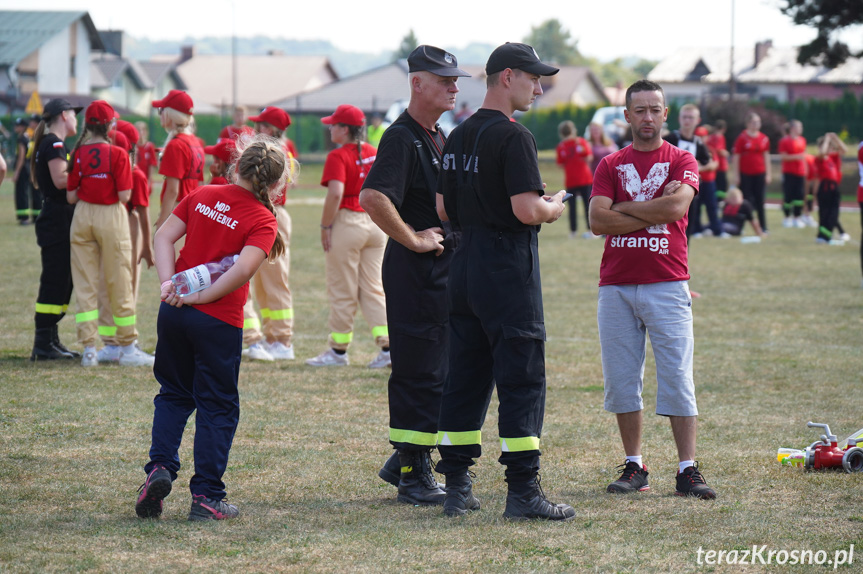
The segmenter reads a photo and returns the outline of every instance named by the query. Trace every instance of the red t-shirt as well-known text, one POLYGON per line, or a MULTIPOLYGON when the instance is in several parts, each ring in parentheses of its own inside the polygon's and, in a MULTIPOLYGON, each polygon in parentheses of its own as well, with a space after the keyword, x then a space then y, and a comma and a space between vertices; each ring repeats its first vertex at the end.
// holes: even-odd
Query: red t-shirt
MULTIPOLYGON (((642 284, 689 279, 687 242, 685 232, 688 218, 685 214, 680 220, 667 224, 661 224, 627 234, 606 237, 600 272, 599 286, 621 284, 642 284)), ((699 188, 698 165, 693 154, 663 141, 661 148, 648 152, 637 151, 631 145, 602 159, 595 174, 591 197, 601 196, 611 198, 614 203, 629 201, 648 201, 661 196, 668 181, 676 180, 693 187, 697 192, 699 188)))
POLYGON ((241 135, 255 135, 254 129, 250 126, 244 125, 239 128, 233 125, 227 125, 219 132, 218 142, 227 139, 231 139, 236 140, 241 135))
POLYGON ((574 138, 568 138, 560 142, 556 149, 557 155, 557 164, 564 166, 565 174, 565 188, 583 187, 591 184, 593 180, 593 175, 589 166, 586 162, 586 158, 592 154, 592 150, 590 144, 583 138, 578 137, 574 138))
POLYGON ((131 198, 127 205, 127 207, 130 211, 136 207, 149 207, 149 184, 144 173, 136 165, 132 172, 133 181, 131 198))
MULTIPOLYGON (((193 195, 184 198, 172 213, 186 223, 186 238, 174 268, 179 272, 204 263, 218 261, 227 256, 239 254, 245 246, 256 246, 268 254, 274 243, 277 231, 276 217, 247 190, 237 185, 210 185, 199 188, 193 195)), ((249 286, 247 282, 241 287, 211 303, 194 306, 199 310, 224 322, 241 328, 243 324, 243 308, 248 295, 249 286)))
POLYGON ((76 149, 71 159, 73 168, 68 175, 67 190, 77 190, 78 199, 94 204, 110 205, 119 202, 118 192, 132 189, 132 180, 131 167, 128 152, 121 148, 107 143, 84 144, 76 149))
POLYGON ((136 155, 136 166, 141 169, 148 181, 150 176, 150 167, 158 166, 158 156, 154 144, 148 141, 143 145, 138 145, 136 155))
POLYGON ((331 179, 345 183, 344 191, 339 208, 359 212, 364 212, 359 203, 359 195, 366 176, 376 158, 376 148, 367 143, 362 143, 362 162, 358 157, 356 144, 346 144, 330 152, 326 160, 321 180, 321 185, 326 187, 331 179))
POLYGON ((817 167, 815 160, 816 160, 815 156, 811 154, 807 154, 805 159, 806 167, 806 177, 807 181, 812 181, 818 179, 817 167))
POLYGON ((760 131, 755 136, 751 136, 744 130, 738 137, 735 142, 733 152, 739 154, 739 165, 740 173, 746 175, 760 175, 766 173, 766 169, 764 153, 769 151, 770 146, 768 137, 760 131))
POLYGON ((285 144, 284 146, 287 152, 291 153, 290 157, 297 159, 299 154, 297 149, 293 141, 285 137, 285 144))
MULTIPOLYGON (((702 182, 715 182, 717 175, 717 169, 707 171, 703 170, 699 172, 700 178, 702 182)), ((710 154, 713 161, 718 161, 719 155, 715 149, 708 143, 706 146, 710 154)))
MULTIPOLYGON (((163 153, 159 169, 159 173, 166 177, 172 177, 180 180, 180 186, 177 198, 177 204, 188 195, 203 182, 204 160, 205 155, 202 147, 195 136, 181 133, 177 135, 169 141, 163 153)), ((160 202, 164 197, 167 181, 165 179, 160 197, 160 202)))
POLYGON ((819 179, 833 181, 837 183, 841 182, 841 156, 837 153, 832 153, 825 157, 823 156, 819 156, 815 159, 816 167, 819 179))
POLYGON ((209 185, 224 185, 229 183, 228 179, 224 177, 220 176, 212 176, 211 181, 210 180, 209 185))
MULTIPOLYGON (((794 155, 805 153, 806 147, 806 140, 801 136, 794 137, 790 136, 786 136, 779 140, 778 151, 785 154, 794 155)), ((800 176, 806 176, 806 159, 798 160, 782 160, 782 173, 800 176)))
MULTIPOLYGON (((707 145, 712 147, 716 150, 727 150, 727 146, 726 139, 724 134, 714 133, 708 137, 707 145)), ((727 157, 721 154, 718 154, 718 162, 717 171, 728 171, 728 161, 727 157)))

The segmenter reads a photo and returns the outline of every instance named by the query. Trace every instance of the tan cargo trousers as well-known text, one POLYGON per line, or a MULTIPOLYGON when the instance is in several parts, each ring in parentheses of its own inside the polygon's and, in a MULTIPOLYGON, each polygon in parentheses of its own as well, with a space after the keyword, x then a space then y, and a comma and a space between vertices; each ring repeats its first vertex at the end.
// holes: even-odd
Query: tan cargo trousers
POLYGON ((330 330, 329 344, 332 349, 346 350, 352 341, 354 317, 359 306, 379 347, 389 347, 385 297, 382 282, 381 268, 387 237, 372 221, 367 213, 340 208, 333 223, 331 235, 331 248, 326 254, 327 293, 330 306, 328 325, 330 330))
POLYGON ((79 343, 86 347, 95 346, 98 332, 99 304, 98 298, 101 269, 104 275, 113 321, 117 328, 116 335, 118 345, 125 346, 134 343, 137 338, 135 307, 132 284, 131 256, 132 251, 127 210, 122 204, 102 205, 78 201, 70 230, 72 275, 77 305, 76 324, 79 343))

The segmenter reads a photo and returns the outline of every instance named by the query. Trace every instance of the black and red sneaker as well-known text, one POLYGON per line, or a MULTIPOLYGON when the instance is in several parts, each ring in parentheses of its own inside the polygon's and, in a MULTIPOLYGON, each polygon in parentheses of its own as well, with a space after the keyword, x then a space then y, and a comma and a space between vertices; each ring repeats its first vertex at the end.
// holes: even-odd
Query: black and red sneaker
POLYGON ((696 460, 695 465, 687 467, 683 472, 678 472, 676 479, 676 490, 675 494, 678 496, 690 496, 702 499, 716 499, 716 492, 707 485, 702 475, 698 469, 699 464, 696 460))
POLYGON ((188 518, 189 521, 198 521, 221 520, 238 517, 239 513, 238 508, 234 505, 229 504, 223 500, 217 500, 209 498, 203 495, 193 495, 191 509, 188 518))
POLYGON ((616 470, 621 472, 620 478, 608 485, 607 492, 612 493, 625 494, 635 492, 643 492, 649 490, 648 477, 649 474, 646 468, 633 461, 629 461, 624 464, 618 466, 616 470))
POLYGON ((163 508, 163 500, 171 492, 172 484, 170 472, 163 465, 156 465, 151 471, 145 481, 138 490, 139 494, 135 507, 136 513, 140 518, 157 518, 161 515, 163 508))

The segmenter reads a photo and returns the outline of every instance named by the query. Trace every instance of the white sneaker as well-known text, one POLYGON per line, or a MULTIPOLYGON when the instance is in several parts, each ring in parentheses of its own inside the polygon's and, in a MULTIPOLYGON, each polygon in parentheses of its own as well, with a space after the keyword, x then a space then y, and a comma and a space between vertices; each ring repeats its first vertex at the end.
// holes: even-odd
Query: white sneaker
POLYGON ((704 237, 711 237, 714 235, 712 229, 708 228, 704 228, 703 232, 702 233, 704 237))
POLYGON ((804 217, 803 215, 804 222, 810 227, 818 227, 818 224, 815 219, 810 216, 812 215, 805 215, 804 217))
POLYGON ((82 357, 81 363, 82 367, 94 367, 98 365, 97 353, 95 347, 85 347, 83 352, 82 357))
POLYGON ((582 233, 582 238, 587 239, 595 239, 601 237, 589 231, 582 233))
POLYGON ((120 348, 119 366, 146 366, 151 367, 154 365, 155 357, 138 348, 136 344, 130 345, 131 350, 127 350, 127 347, 120 348))
POLYGON ((724 239, 726 239, 732 237, 731 234, 728 233, 723 231, 719 236, 719 238, 724 239))
POLYGON ((248 349, 242 351, 242 355, 252 360, 267 361, 274 361, 274 357, 265 346, 264 342, 259 342, 250 345, 248 349))
POLYGON ((787 217, 783 220, 782 226, 785 228, 790 228, 794 226, 794 223, 792 219, 793 218, 787 217))
POLYGON ((97 352, 97 361, 100 363, 108 363, 113 362, 115 363, 119 361, 121 350, 120 346, 114 345, 107 345, 97 352))
POLYGON ((390 355, 390 351, 385 351, 381 350, 375 359, 368 364, 368 368, 375 369, 389 367, 391 367, 392 364, 390 355))
POLYGON ((282 343, 277 341, 269 345, 268 351, 274 360, 295 360, 295 354, 292 345, 287 346, 282 343))
POLYGON ((795 218, 794 221, 794 227, 795 227, 799 229, 806 228, 807 226, 806 222, 801 218, 795 218))
POLYGON ((342 354, 338 354, 331 348, 316 357, 307 360, 304 362, 308 365, 317 367, 322 366, 345 366, 349 365, 349 361, 347 353, 342 354))
POLYGON ((850 234, 846 233, 842 233, 840 236, 840 238, 843 242, 852 240, 850 234))

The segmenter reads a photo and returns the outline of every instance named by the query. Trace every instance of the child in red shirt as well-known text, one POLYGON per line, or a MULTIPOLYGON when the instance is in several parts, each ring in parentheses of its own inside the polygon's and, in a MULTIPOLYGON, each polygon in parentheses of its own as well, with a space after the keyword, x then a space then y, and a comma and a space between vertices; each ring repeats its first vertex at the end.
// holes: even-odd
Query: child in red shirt
POLYGON ((819 153, 815 161, 820 181, 817 196, 819 211, 819 227, 816 239, 817 243, 834 243, 834 239, 838 239, 838 243, 842 243, 851 237, 834 238, 833 230, 839 225, 840 199, 839 184, 841 180, 841 168, 842 156, 848 149, 835 132, 830 132, 818 139, 818 149, 819 153))
POLYGON ((584 207, 585 223, 587 230, 583 235, 586 239, 595 237, 590 231, 588 212, 593 175, 590 165, 593 160, 591 145, 583 137, 578 137, 575 124, 568 120, 559 124, 559 134, 562 139, 556 149, 556 163, 564 169, 566 191, 573 195, 567 201, 569 208, 570 237, 575 237, 577 232, 576 196, 580 196, 584 207))
POLYGON ((165 98, 153 101, 152 106, 160 110, 160 120, 168 135, 160 160, 159 173, 165 177, 160 198, 161 205, 159 215, 155 224, 156 230, 162 225, 176 205, 203 182, 204 152, 203 148, 194 134, 191 126, 193 111, 193 102, 189 95, 179 90, 171 90, 165 98))
POLYGON ((238 383, 242 346, 243 304, 248 294, 248 282, 267 256, 272 260, 283 252, 285 244, 278 235, 271 198, 285 182, 288 162, 279 143, 272 139, 259 136, 250 142, 237 160, 237 185, 205 185, 182 201, 155 234, 156 264, 161 283, 161 304, 157 323, 158 339, 154 374, 161 387, 155 399, 149 462, 143 467, 147 475, 135 505, 136 514, 143 519, 161 516, 164 498, 170 493, 180 467, 179 449, 188 418, 197 408, 194 442, 194 472, 189 485, 192 501, 188 519, 195 521, 231 519, 239 515, 237 507, 225 501, 225 485, 222 480, 240 413, 238 383), (237 261, 207 288, 180 298, 170 280, 174 273, 237 254, 237 261), (185 236, 185 242, 175 262, 175 244, 185 236))
POLYGON ((222 185, 230 183, 228 179, 228 170, 230 166, 234 161, 236 153, 236 145, 233 138, 221 139, 215 146, 206 146, 204 149, 205 153, 214 157, 209 169, 211 176, 210 185, 222 185))
POLYGON ((153 358, 136 347, 137 337, 135 303, 132 290, 131 265, 131 243, 127 212, 124 205, 130 199, 132 184, 131 165, 127 151, 109 143, 108 131, 114 120, 114 109, 106 102, 98 100, 90 104, 85 112, 85 128, 71 155, 67 191, 67 203, 77 204, 70 231, 72 273, 78 308, 76 319, 79 341, 84 347, 81 366, 90 367, 98 365, 96 349, 98 310, 98 290, 100 273, 103 269, 120 351, 119 362, 120 366, 153 365, 153 358))

